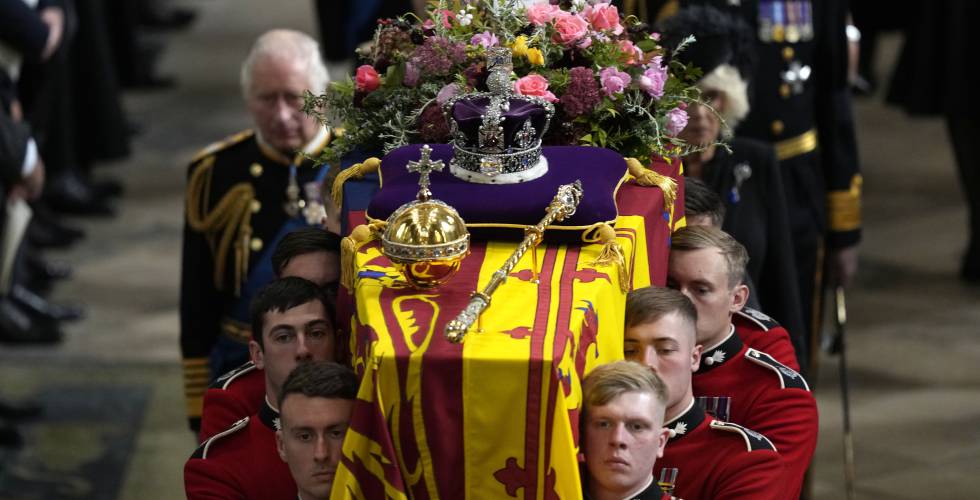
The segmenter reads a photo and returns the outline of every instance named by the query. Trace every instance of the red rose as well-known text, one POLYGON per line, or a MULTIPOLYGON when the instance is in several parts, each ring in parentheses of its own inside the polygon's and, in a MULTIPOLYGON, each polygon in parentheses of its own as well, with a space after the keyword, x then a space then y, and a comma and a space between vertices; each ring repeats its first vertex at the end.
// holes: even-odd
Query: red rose
POLYGON ((370 65, 363 65, 357 68, 355 80, 357 90, 369 93, 377 89, 380 85, 380 77, 376 70, 370 65))

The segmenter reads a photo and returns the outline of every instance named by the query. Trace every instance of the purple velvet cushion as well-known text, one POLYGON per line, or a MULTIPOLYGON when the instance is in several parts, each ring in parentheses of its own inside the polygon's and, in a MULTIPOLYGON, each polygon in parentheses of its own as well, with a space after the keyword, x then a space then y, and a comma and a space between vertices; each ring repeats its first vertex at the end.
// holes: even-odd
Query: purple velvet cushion
MULTIPOLYGON (((449 162, 452 156, 452 146, 443 144, 433 144, 431 160, 443 160, 445 167, 441 172, 433 172, 430 177, 433 196, 454 207, 467 224, 474 239, 523 239, 525 226, 537 224, 544 216, 548 205, 561 185, 581 180, 583 195, 575 215, 552 227, 545 233, 548 241, 579 241, 583 230, 595 223, 602 222, 612 223, 617 217, 615 194, 627 171, 625 160, 619 153, 603 148, 564 146, 544 147, 543 152, 549 163, 547 174, 532 181, 506 185, 470 183, 457 178, 449 172, 449 162)), ((418 191, 418 174, 406 171, 407 162, 419 159, 421 145, 408 145, 395 150, 384 157, 380 168, 381 188, 367 208, 367 218, 384 220, 401 205, 414 199, 418 191)))

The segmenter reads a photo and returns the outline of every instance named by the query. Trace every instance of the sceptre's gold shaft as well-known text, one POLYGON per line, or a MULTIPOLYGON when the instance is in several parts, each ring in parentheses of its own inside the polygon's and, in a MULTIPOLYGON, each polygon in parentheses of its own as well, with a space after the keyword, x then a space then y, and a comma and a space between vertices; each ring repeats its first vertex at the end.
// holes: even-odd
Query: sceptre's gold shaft
POLYGON ((548 206, 545 217, 536 225, 527 228, 525 237, 512 254, 498 270, 494 272, 489 281, 482 291, 474 292, 467 305, 459 315, 445 326, 444 334, 448 341, 455 343, 461 343, 467 332, 478 319, 489 305, 492 296, 495 291, 504 281, 526 252, 541 242, 546 227, 554 222, 559 222, 574 214, 583 193, 580 180, 573 183, 560 186, 556 195, 548 206))

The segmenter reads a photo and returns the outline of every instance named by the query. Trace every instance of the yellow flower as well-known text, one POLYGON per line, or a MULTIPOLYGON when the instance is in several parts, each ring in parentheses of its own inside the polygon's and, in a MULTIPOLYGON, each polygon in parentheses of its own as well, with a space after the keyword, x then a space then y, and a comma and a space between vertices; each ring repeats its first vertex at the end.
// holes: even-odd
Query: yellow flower
POLYGON ((526 50, 526 55, 527 59, 532 65, 537 66, 544 66, 545 63, 543 54, 541 50, 536 48, 531 48, 526 50))
POLYGON ((512 54, 517 57, 526 56, 528 52, 527 41, 527 37, 522 35, 516 38, 511 46, 512 54))

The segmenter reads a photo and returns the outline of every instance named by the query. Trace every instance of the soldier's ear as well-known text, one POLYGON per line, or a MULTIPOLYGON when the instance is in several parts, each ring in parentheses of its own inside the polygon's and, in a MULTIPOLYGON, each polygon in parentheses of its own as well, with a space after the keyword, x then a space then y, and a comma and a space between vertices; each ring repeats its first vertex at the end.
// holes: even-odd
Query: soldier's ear
POLYGON ((743 309, 747 303, 750 292, 748 286, 743 283, 735 286, 733 290, 733 298, 730 310, 733 314, 743 309))
POLYGON ((696 372, 700 365, 700 361, 703 348, 703 345, 699 344, 693 348, 692 353, 692 372, 696 372))
POLYGON ((255 365, 258 369, 264 369, 264 358, 262 349, 259 345, 255 340, 250 340, 248 344, 250 357, 251 360, 255 365))
POLYGON ((662 427, 659 434, 658 439, 658 449, 656 455, 658 459, 663 457, 663 453, 666 445, 668 441, 670 434, 670 428, 662 427))
POLYGON ((282 430, 277 430, 275 434, 276 436, 276 441, 277 449, 279 456, 283 462, 287 462, 288 463, 284 447, 284 439, 282 430))

